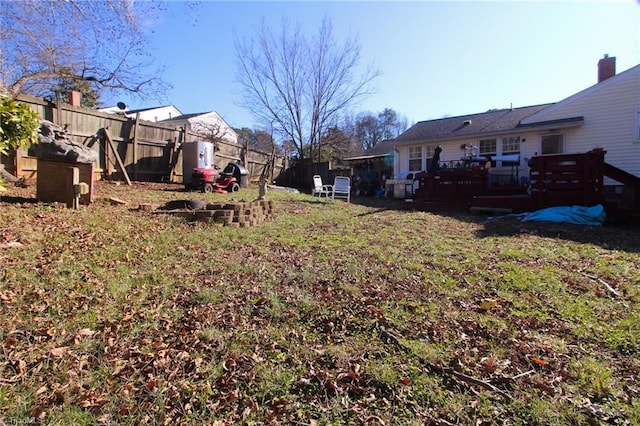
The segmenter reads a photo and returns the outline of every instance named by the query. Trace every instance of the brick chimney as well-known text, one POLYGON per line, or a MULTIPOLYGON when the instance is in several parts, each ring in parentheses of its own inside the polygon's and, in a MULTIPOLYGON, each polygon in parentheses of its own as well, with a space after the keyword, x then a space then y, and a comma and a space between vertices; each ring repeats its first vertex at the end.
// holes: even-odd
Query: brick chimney
POLYGON ((81 93, 77 91, 69 91, 68 96, 69 104, 75 106, 80 106, 81 104, 81 93))
POLYGON ((603 58, 599 60, 598 65, 598 83, 606 80, 607 79, 616 75, 616 57, 610 57, 606 53, 603 58))

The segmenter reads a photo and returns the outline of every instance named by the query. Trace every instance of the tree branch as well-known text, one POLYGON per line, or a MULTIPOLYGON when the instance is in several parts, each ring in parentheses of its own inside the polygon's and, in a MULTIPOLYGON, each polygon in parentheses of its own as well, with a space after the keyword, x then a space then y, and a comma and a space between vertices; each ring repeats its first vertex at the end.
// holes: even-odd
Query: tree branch
POLYGON ((464 374, 457 371, 451 367, 445 367, 434 364, 419 355, 415 354, 408 348, 402 344, 398 338, 383 327, 380 327, 379 334, 382 340, 388 343, 391 343, 403 351, 411 354, 420 360, 421 363, 426 366, 429 372, 441 375, 448 375, 465 382, 479 386, 498 394, 506 400, 510 402, 512 398, 509 394, 505 392, 488 382, 464 374))

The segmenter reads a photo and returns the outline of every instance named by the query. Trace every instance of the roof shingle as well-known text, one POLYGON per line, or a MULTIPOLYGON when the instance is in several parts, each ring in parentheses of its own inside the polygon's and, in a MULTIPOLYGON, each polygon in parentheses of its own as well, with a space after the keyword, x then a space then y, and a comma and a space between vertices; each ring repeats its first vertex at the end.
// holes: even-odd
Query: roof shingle
POLYGON ((487 134, 502 133, 516 128, 521 120, 553 104, 540 105, 509 109, 490 110, 486 112, 419 122, 397 137, 394 142, 401 143, 443 140, 477 136, 487 134))

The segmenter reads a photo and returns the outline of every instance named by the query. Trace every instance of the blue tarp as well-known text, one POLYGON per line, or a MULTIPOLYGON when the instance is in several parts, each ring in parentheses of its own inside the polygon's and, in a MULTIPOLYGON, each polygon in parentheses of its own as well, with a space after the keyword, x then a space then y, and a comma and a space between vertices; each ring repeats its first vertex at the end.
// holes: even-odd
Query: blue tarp
MULTIPOLYGON (((603 224, 606 218, 606 214, 602 205, 599 204, 591 207, 580 206, 560 207, 551 207, 527 213, 508 215, 501 217, 516 217, 521 218, 523 222, 534 221, 561 223, 568 223, 581 225, 600 226, 603 224)), ((497 216, 495 219, 501 218, 497 216)))

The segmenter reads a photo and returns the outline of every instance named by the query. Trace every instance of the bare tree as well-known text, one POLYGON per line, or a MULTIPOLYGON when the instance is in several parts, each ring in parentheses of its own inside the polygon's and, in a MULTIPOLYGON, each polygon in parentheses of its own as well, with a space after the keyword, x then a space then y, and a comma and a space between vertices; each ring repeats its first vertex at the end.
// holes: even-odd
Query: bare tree
POLYGON ((356 136, 360 142, 362 149, 366 151, 374 146, 382 140, 382 132, 378 121, 376 117, 369 113, 359 115, 356 121, 355 128, 356 136))
POLYGON ((228 127, 220 123, 203 121, 197 121, 190 125, 192 131, 202 136, 204 140, 212 142, 215 144, 220 141, 226 139, 230 139, 231 135, 231 129, 228 127))
POLYGON ((408 121, 406 117, 399 116, 396 111, 390 108, 386 108, 378 114, 378 120, 383 140, 391 139, 399 136, 402 132, 408 128, 408 121))
POLYGON ((160 80, 161 70, 157 69, 147 73, 152 65, 151 57, 145 49, 145 40, 138 22, 138 16, 149 16, 157 5, 151 2, 135 2, 128 0, 113 0, 91 1, 71 0, 24 1, 5 1, 0 8, 0 92, 15 96, 22 93, 43 97, 63 81, 73 80, 90 82, 95 90, 124 91, 142 96, 151 93, 164 93, 168 85, 160 80))
POLYGON ((341 114, 352 104, 371 93, 371 83, 379 73, 369 65, 360 75, 356 74, 360 61, 360 44, 352 37, 340 44, 333 39, 331 24, 325 17, 315 37, 308 38, 303 35, 299 26, 293 26, 284 21, 279 32, 275 34, 264 22, 254 38, 240 40, 236 37, 236 57, 238 78, 243 90, 243 105, 262 123, 271 125, 287 140, 292 142, 303 165, 305 157, 305 147, 309 147, 311 159, 319 146, 322 136, 328 128, 338 122, 341 114))
POLYGON ((319 152, 322 160, 327 160, 342 165, 342 159, 349 156, 358 154, 361 152, 356 148, 357 140, 340 128, 336 126, 328 128, 321 138, 322 149, 319 152))
POLYGON ((362 149, 366 151, 374 146, 381 141, 391 139, 396 137, 408 128, 408 123, 407 119, 398 115, 392 108, 385 108, 382 112, 378 113, 377 117, 370 113, 362 113, 356 118, 354 127, 355 135, 361 145, 362 149))

